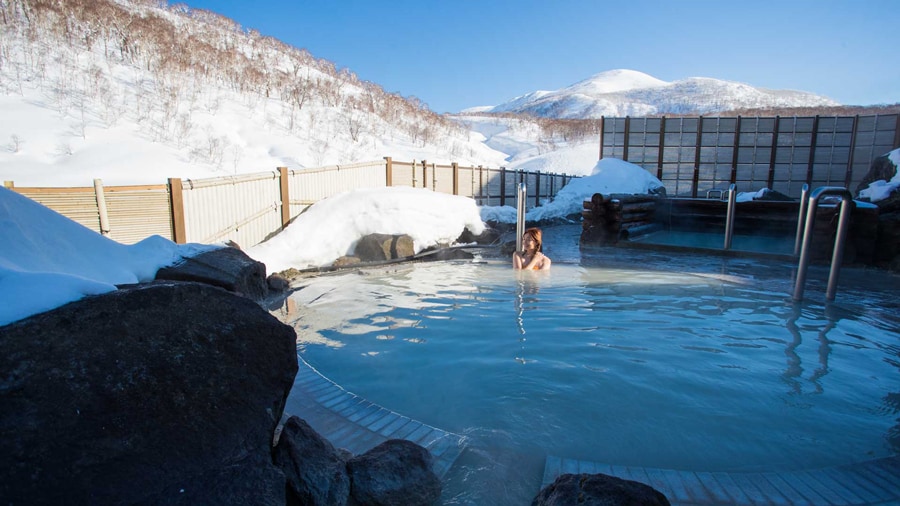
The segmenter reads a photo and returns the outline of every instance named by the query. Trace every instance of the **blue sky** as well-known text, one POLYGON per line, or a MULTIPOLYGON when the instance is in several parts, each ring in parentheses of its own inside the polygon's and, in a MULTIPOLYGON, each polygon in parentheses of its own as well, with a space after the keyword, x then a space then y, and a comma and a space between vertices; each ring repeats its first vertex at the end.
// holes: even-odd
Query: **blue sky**
POLYGON ((254 0, 186 0, 187 6, 209 10, 233 19, 238 23, 329 60, 390 92, 418 97, 436 112, 455 112, 468 107, 498 104, 531 91, 560 89, 606 70, 632 68, 668 82, 691 77, 709 77, 746 83, 757 87, 800 90, 821 94, 850 106, 900 102, 900 53, 896 52, 900 15, 898 0, 670 0, 480 0, 254 0))

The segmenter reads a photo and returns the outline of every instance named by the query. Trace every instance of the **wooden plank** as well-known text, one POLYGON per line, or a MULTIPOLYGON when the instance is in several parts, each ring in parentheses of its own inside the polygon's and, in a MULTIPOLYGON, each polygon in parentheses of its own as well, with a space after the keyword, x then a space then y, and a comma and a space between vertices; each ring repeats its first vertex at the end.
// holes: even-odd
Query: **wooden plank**
POLYGON ((578 473, 583 474, 596 474, 598 473, 597 469, 597 465, 593 462, 587 461, 583 461, 579 460, 578 463, 578 473))
POLYGON ((881 498, 867 487, 863 486, 860 482, 853 480, 851 476, 835 468, 828 468, 818 471, 824 476, 836 483, 838 483, 848 490, 852 492, 864 502, 868 504, 881 502, 881 498))
POLYGON ((769 500, 761 490, 755 486, 755 485, 745 473, 728 473, 728 475, 732 480, 737 488, 743 492, 748 499, 750 504, 768 504, 769 500))
POLYGON ((900 475, 889 473, 882 470, 875 464, 871 462, 865 462, 855 468, 853 471, 858 473, 868 480, 878 484, 887 490, 891 491, 896 496, 900 497, 900 475))
MULTIPOLYGON (((727 504, 733 500, 723 486, 715 479, 711 473, 705 472, 692 473, 696 477, 697 485, 701 488, 703 493, 711 500, 710 504, 727 504)), ((699 497, 701 497, 701 490, 697 489, 694 495, 696 502, 700 502, 699 497)))
POLYGON ((385 427, 389 424, 395 422, 399 418, 401 418, 400 415, 390 411, 388 415, 376 421, 369 425, 369 429, 374 431, 379 432, 385 427))
POLYGON ((828 501, 804 483, 784 474, 774 473, 762 473, 763 476, 787 497, 791 500, 793 504, 814 506, 828 504, 828 501))
POLYGON ((820 474, 814 471, 799 471, 794 473, 796 477, 804 481, 816 490, 821 495, 826 498, 834 504, 840 505, 849 504, 858 504, 862 502, 855 494, 836 483, 832 482, 820 474))
POLYGON ((573 459, 562 459, 561 464, 561 474, 579 474, 579 470, 578 461, 573 459))
POLYGON ((668 497, 670 502, 684 502, 690 499, 690 495, 678 475, 678 471, 666 469, 646 469, 648 475, 654 482, 654 487, 656 487, 656 483, 665 484, 665 488, 668 492, 657 487, 659 491, 663 493, 668 497))
POLYGON ((386 437, 392 438, 396 438, 396 434, 404 428, 408 424, 412 423, 412 420, 401 416, 395 422, 391 422, 378 432, 386 437))
POLYGON ((406 438, 424 425, 419 422, 411 419, 410 423, 406 424, 394 434, 393 433, 392 438, 402 439, 406 439, 406 438))
POLYGON ((407 439, 418 444, 422 440, 428 436, 434 428, 424 424, 420 424, 421 426, 407 436, 405 439, 407 439))
POLYGON ((541 489, 547 486, 554 482, 557 477, 561 474, 561 459, 557 457, 548 455, 545 459, 545 466, 541 489))
POLYGON ((346 407, 339 411, 337 411, 338 414, 346 418, 372 405, 371 403, 360 397, 354 395, 353 398, 356 402, 347 405, 346 407))
POLYGON ((339 389, 336 388, 328 390, 326 393, 321 394, 314 399, 317 403, 322 404, 336 398, 343 398, 345 392, 339 389))
POLYGON ((746 480, 759 490, 764 498, 767 500, 766 504, 771 504, 783 506, 789 506, 792 504, 783 493, 764 477, 760 474, 754 473, 747 473, 743 475, 746 480))
POLYGON ((715 472, 711 474, 714 478, 728 493, 732 497, 734 505, 747 505, 754 504, 750 498, 735 480, 733 480, 730 474, 722 472, 715 472))
POLYGON ((376 405, 377 410, 371 414, 360 419, 358 423, 362 426, 368 428, 372 423, 377 421, 387 416, 390 412, 390 411, 381 407, 376 405))
POLYGON ((379 406, 369 402, 367 402, 365 406, 360 408, 356 410, 352 413, 346 416, 347 419, 352 422, 357 423, 362 419, 376 412, 381 409, 379 406))

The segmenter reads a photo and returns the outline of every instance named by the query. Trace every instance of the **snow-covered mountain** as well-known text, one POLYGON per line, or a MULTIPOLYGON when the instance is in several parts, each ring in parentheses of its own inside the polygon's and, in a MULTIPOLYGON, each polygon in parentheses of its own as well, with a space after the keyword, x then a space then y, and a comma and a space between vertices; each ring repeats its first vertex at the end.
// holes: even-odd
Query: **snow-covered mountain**
POLYGON ((570 86, 554 91, 535 91, 490 108, 476 108, 482 112, 498 112, 525 113, 540 117, 581 119, 596 118, 603 116, 638 116, 668 114, 706 114, 738 109, 759 108, 836 106, 840 104, 826 97, 800 91, 788 90, 770 90, 751 86, 747 84, 704 77, 693 77, 672 82, 663 81, 642 72, 623 69, 602 72, 570 86))

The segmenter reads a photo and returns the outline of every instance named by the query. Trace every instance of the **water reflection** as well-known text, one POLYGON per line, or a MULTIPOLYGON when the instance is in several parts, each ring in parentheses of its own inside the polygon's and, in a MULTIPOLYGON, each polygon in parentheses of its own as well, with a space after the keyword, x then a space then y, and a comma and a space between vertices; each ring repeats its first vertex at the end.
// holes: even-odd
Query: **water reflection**
MULTIPOLYGON (((792 340, 785 349, 785 355, 787 359, 787 367, 782 377, 791 388, 793 394, 802 394, 802 383, 798 380, 802 377, 803 369, 800 356, 797 352, 797 348, 802 344, 802 334, 797 322, 803 315, 804 306, 802 302, 793 302, 791 306, 791 313, 784 326, 792 336, 792 340)), ((829 304, 824 307, 823 318, 816 318, 817 323, 821 323, 822 327, 817 332, 818 349, 817 347, 818 365, 812 372, 809 379, 815 389, 815 393, 819 394, 824 393, 824 388, 821 380, 829 373, 829 357, 832 351, 831 342, 826 335, 835 328, 840 320, 834 305, 829 304)))
MULTIPOLYGON (((516 272, 516 292, 514 300, 517 328, 520 335, 526 334, 524 323, 524 313, 527 305, 535 305, 539 299, 535 296, 539 293, 539 285, 535 277, 535 273, 527 272, 516 272)), ((519 340, 524 341, 524 337, 519 340)))

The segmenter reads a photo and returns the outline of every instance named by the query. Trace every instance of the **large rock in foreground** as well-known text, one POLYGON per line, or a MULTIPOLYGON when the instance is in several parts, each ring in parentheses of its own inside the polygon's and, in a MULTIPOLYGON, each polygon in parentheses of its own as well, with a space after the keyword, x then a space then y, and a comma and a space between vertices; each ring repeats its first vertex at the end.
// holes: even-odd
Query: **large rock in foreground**
POLYGON ((0 328, 0 472, 0 497, 9 504, 285 504, 285 477, 270 459, 272 437, 297 370, 295 333, 251 301, 217 288, 195 283, 157 282, 84 299, 0 328))
POLYGON ((639 482, 621 479, 616 477, 597 473, 599 474, 564 474, 558 477, 553 483, 542 489, 532 502, 532 506, 560 506, 579 505, 610 506, 669 506, 670 502, 663 494, 650 486, 639 482))

